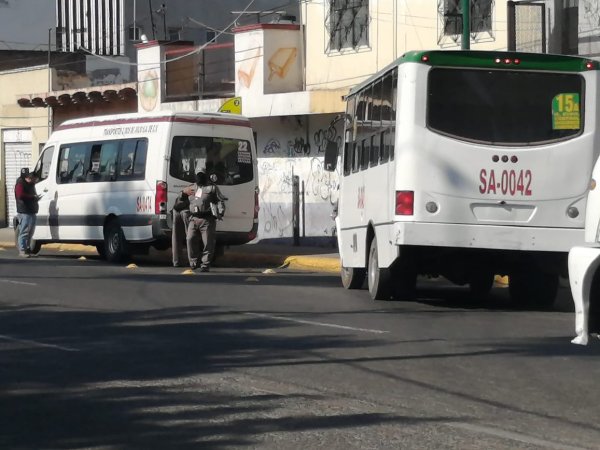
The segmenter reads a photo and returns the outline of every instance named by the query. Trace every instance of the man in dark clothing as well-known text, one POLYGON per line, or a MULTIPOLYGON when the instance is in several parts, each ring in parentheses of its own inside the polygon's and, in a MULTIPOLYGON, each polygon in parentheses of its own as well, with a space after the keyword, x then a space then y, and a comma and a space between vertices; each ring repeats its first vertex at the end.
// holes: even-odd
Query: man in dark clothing
POLYGON ((35 188, 36 176, 27 169, 23 169, 21 175, 17 180, 15 187, 15 194, 18 217, 18 245, 19 255, 23 257, 29 257, 31 253, 30 248, 31 239, 35 230, 36 220, 36 215, 39 209, 38 202, 38 196, 35 188))
POLYGON ((216 231, 216 221, 221 219, 225 208, 224 204, 225 198, 221 193, 217 186, 208 182, 208 178, 205 171, 202 170, 196 174, 196 186, 195 193, 190 198, 190 216, 187 233, 187 249, 190 266, 192 270, 196 269, 198 265, 199 251, 199 240, 202 239, 203 247, 200 269, 201 272, 208 272, 210 263, 213 257, 215 245, 216 231))

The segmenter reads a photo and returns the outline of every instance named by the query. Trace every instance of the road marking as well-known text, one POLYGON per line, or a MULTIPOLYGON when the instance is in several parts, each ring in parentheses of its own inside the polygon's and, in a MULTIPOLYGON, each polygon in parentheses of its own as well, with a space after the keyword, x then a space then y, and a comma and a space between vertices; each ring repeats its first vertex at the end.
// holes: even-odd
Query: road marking
POLYGON ((538 446, 544 448, 562 450, 587 450, 582 447, 571 446, 564 444, 545 440, 523 434, 495 428, 465 423, 447 423, 448 426, 463 429, 467 431, 484 434, 538 446))
POLYGON ((37 286, 37 283, 26 282, 10 280, 0 279, 0 282, 15 284, 24 285, 37 286))
POLYGON ((73 352, 77 352, 81 350, 77 349, 58 345, 44 343, 36 341, 16 338, 9 336, 4 335, 0 335, 0 340, 4 340, 12 342, 26 344, 38 347, 50 348, 64 351, 73 352))
POLYGON ((247 312, 243 314, 252 316, 268 318, 299 323, 317 326, 327 327, 357 331, 365 332, 369 333, 382 334, 389 333, 389 331, 372 329, 360 328, 341 325, 335 324, 312 321, 292 318, 281 316, 247 312))

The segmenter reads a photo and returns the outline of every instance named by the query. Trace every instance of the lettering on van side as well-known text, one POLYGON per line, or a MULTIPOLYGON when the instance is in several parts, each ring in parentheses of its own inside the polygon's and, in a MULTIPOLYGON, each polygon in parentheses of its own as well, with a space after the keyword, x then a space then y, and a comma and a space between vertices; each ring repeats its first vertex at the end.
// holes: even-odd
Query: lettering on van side
POLYGON ((159 125, 157 124, 147 124, 145 125, 138 125, 122 127, 116 127, 106 128, 102 131, 104 136, 122 136, 132 134, 140 134, 157 133, 159 125))
POLYGON ((153 201, 152 196, 146 195, 144 196, 138 196, 136 202, 136 212, 145 212, 143 213, 152 212, 153 210, 153 201))
POLYGON ((493 169, 481 169, 479 175, 480 182, 479 191, 482 194, 497 194, 515 196, 532 196, 532 191, 531 187, 533 175, 531 170, 527 169, 514 170, 514 169, 498 171, 497 172, 493 169))
POLYGON ((365 188, 366 187, 362 186, 358 188, 358 193, 357 208, 360 209, 364 209, 365 205, 365 188))

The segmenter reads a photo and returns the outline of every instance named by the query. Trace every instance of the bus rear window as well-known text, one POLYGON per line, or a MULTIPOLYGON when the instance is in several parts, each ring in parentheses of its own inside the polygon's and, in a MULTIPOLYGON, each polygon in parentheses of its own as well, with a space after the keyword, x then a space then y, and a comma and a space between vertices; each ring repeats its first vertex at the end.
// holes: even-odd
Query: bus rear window
POLYGON ((250 141, 229 138, 186 136, 175 136, 172 143, 169 172, 172 177, 191 183, 195 182, 195 174, 203 167, 213 182, 219 185, 234 185, 246 183, 253 180, 253 165, 250 141))
POLYGON ((505 70, 482 70, 435 68, 429 72, 427 102, 427 126, 431 130, 463 140, 502 145, 527 145, 562 140, 578 135, 583 131, 583 79, 580 75, 537 72, 520 72, 505 70))

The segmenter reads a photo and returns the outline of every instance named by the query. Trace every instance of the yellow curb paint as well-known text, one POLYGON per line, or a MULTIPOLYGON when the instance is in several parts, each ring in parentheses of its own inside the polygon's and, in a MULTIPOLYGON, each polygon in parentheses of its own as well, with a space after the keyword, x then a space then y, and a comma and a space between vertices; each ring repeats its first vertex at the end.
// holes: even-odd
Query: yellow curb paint
POLYGON ((339 259, 336 258, 307 256, 291 256, 285 259, 284 265, 288 268, 307 270, 315 270, 334 273, 339 273, 341 269, 341 265, 339 259))
POLYGON ((134 269, 139 267, 136 264, 132 263, 126 266, 127 269, 134 269))
POLYGON ((185 275, 194 275, 194 271, 190 269, 188 269, 184 271, 180 274, 185 275))
POLYGON ((275 270, 271 269, 267 269, 262 272, 264 274, 276 274, 277 272, 275 270))
POLYGON ((496 275, 495 278, 495 282, 500 284, 507 285, 509 284, 509 277, 507 276, 502 276, 496 275))
POLYGON ((86 260, 88 259, 84 256, 82 256, 77 259, 79 260, 86 260))

